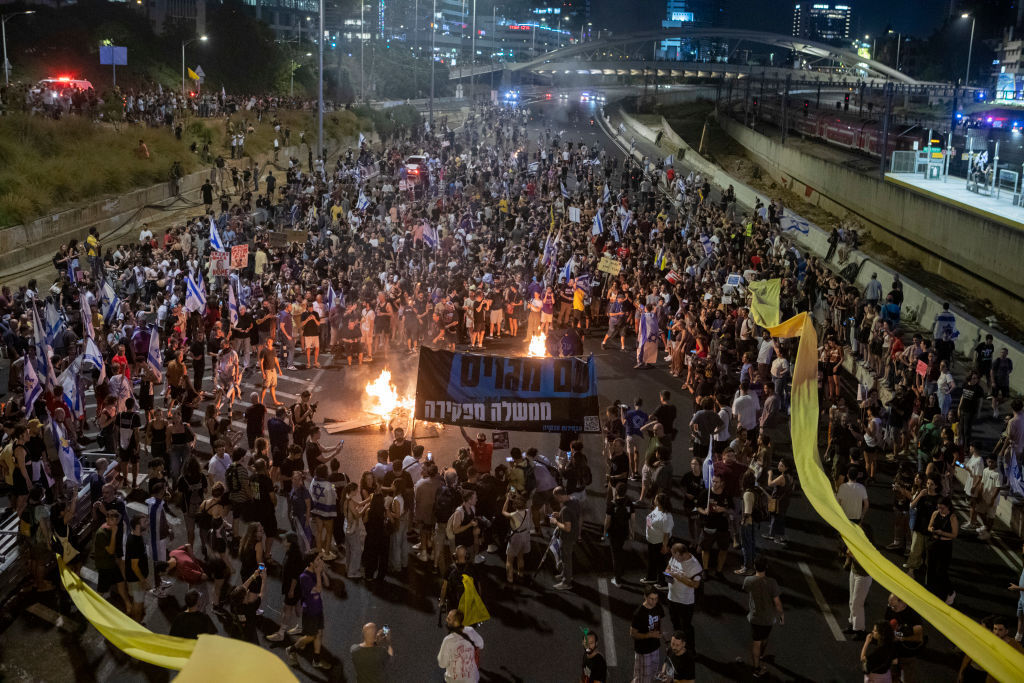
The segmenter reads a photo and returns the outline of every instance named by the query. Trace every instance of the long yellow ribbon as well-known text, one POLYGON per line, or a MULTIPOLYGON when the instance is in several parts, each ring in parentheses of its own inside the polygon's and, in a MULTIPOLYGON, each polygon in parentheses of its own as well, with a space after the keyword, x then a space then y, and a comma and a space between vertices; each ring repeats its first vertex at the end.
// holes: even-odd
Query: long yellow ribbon
POLYGON ((800 337, 793 378, 791 422, 791 433, 795 460, 803 491, 816 511, 826 522, 840 533, 859 564, 886 589, 894 593, 995 678, 1005 683, 1024 680, 1024 656, 975 621, 939 599, 883 556, 867 538, 860 527, 849 521, 837 502, 829 479, 822 466, 817 450, 818 418, 817 366, 817 337, 810 317, 805 311, 768 330, 775 337, 800 337))
POLYGON ((136 659, 161 667, 181 671, 176 681, 243 680, 247 683, 298 683, 296 679, 284 662, 272 653, 250 643, 219 636, 205 635, 195 640, 153 633, 108 602, 65 565, 58 555, 58 566, 62 583, 80 612, 111 644, 136 659))

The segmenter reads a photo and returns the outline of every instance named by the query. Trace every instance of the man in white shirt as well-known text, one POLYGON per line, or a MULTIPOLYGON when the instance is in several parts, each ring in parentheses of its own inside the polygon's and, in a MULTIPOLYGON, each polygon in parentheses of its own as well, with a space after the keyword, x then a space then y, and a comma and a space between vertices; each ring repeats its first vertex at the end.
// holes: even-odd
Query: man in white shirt
POLYGON ((695 589, 700 585, 703 569, 700 563, 693 555, 687 542, 674 543, 671 549, 671 557, 666 571, 671 577, 668 586, 668 609, 673 629, 683 631, 687 637, 687 642, 692 643, 693 634, 692 623, 695 600, 695 589))
POLYGON ((860 480, 864 478, 864 472, 858 468, 852 466, 848 472, 846 481, 838 487, 836 498, 848 519, 855 524, 862 524, 863 520, 866 515, 869 505, 867 489, 860 480))
POLYGON ((996 457, 991 454, 986 457, 986 467, 982 474, 980 495, 976 505, 977 512, 981 519, 981 525, 978 532, 980 540, 987 540, 990 536, 990 530, 992 526, 992 522, 998 503, 1000 492, 1003 485, 1003 477, 997 466, 996 457))
POLYGON ((144 224, 140 232, 139 237, 139 242, 144 243, 148 242, 153 239, 154 234, 147 224, 144 224))
POLYGON ((740 386, 732 405, 732 412, 736 419, 738 426, 747 430, 748 434, 756 435, 756 431, 758 423, 757 415, 758 409, 758 400, 755 395, 751 395, 749 382, 744 381, 740 386))
POLYGON ((458 610, 449 610, 446 621, 449 632, 442 642, 437 658, 438 666, 445 669, 445 683, 475 683, 479 681, 480 674, 476 659, 478 650, 482 650, 484 646, 483 638, 471 627, 462 625, 464 614, 458 610))
POLYGON ((211 489, 218 482, 226 487, 226 470, 231 464, 231 459, 227 451, 213 454, 208 465, 208 472, 211 489))

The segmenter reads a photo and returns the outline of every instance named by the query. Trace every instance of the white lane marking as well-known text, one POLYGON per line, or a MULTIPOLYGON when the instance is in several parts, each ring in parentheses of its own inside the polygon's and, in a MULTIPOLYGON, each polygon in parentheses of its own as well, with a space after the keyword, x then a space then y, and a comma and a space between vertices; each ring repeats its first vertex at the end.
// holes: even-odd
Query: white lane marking
POLYGON ((601 621, 602 631, 606 662, 609 667, 617 667, 617 657, 615 648, 615 644, 613 620, 609 605, 609 581, 603 577, 598 580, 598 586, 600 597, 601 621))
POLYGON ((806 580, 810 588, 811 592, 829 627, 836 641, 846 641, 838 622, 833 614, 830 606, 824 597, 817 582, 814 577, 808 565, 804 562, 798 562, 798 565, 806 580))
MULTIPOLYGON (((988 540, 984 541, 997 556, 1015 573, 1019 573, 1021 569, 1021 563, 1015 559, 1013 552, 1008 548, 1002 539, 990 533, 988 540)), ((964 499, 963 494, 956 496, 954 506, 955 510, 958 514, 958 518, 962 518, 960 526, 962 532, 964 524, 969 521, 969 505, 964 499)))

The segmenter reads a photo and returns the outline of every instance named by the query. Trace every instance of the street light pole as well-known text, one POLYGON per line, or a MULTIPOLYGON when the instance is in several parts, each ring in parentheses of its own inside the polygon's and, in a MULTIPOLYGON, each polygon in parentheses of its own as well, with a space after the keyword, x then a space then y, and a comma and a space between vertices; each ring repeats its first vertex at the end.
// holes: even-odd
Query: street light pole
POLYGON ((476 0, 472 0, 472 20, 471 57, 471 95, 475 100, 475 65, 476 57, 475 42, 477 33, 476 24, 476 4, 477 4, 476 0))
POLYGON ((205 41, 209 38, 205 35, 198 36, 200 37, 190 39, 186 41, 182 41, 181 48, 181 67, 182 89, 182 95, 186 95, 185 80, 185 47, 195 41, 205 41))
POLYGON ((5 87, 9 87, 9 67, 6 42, 6 21, 18 15, 23 15, 34 14, 36 10, 28 10, 4 15, 0 15, 0 33, 2 33, 3 53, 4 69, 5 87))
POLYGON ((432 0, 431 29, 431 83, 429 105, 429 114, 428 119, 431 132, 433 132, 433 114, 435 78, 435 50, 436 28, 436 0, 432 0))
MULTIPOLYGON (((319 62, 318 67, 318 117, 317 121, 318 125, 318 159, 324 153, 323 126, 324 103, 323 90, 323 65, 324 51, 323 47, 324 41, 324 0, 320 0, 319 5, 319 25, 318 42, 319 50, 318 58, 319 62)), ((324 159, 324 164, 326 168, 326 159, 324 159)))
POLYGON ((976 19, 977 18, 967 13, 963 13, 960 18, 971 18, 972 22, 969 45, 969 48, 967 62, 967 68, 964 82, 965 86, 969 86, 970 67, 973 45, 973 38, 975 29, 976 19))
POLYGON ((365 101, 364 49, 365 41, 365 23, 364 16, 365 0, 360 0, 360 100, 365 101))

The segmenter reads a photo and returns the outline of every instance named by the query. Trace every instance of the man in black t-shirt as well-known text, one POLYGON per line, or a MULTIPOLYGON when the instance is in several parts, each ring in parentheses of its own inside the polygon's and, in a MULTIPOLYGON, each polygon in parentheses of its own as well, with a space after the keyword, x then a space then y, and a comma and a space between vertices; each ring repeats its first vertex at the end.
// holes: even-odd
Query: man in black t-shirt
POLYGON ((254 326, 254 320, 252 316, 248 311, 245 305, 240 305, 237 321, 230 331, 230 336, 232 347, 238 355, 244 371, 249 369, 251 360, 251 336, 254 326))
POLYGON ((183 638, 196 639, 202 634, 217 634, 218 630, 210 617, 204 612, 199 609, 200 591, 192 589, 185 594, 185 611, 175 617, 171 624, 169 635, 183 638))
POLYGON ((301 323, 303 339, 303 346, 306 356, 306 364, 307 368, 314 367, 321 367, 318 361, 320 346, 320 316, 313 308, 312 302, 307 302, 306 309, 301 318, 301 323), (312 353, 312 365, 311 362, 311 351, 312 353))
POLYGON ((616 485, 614 497, 607 504, 604 525, 604 534, 608 539, 611 550, 612 565, 614 574, 611 583, 618 587, 622 579, 626 558, 624 545, 629 536, 630 530, 630 523, 634 510, 634 502, 627 494, 627 484, 623 482, 616 485))
POLYGON ((980 378, 984 378, 986 382, 990 382, 990 373, 994 352, 993 335, 987 334, 984 342, 979 342, 976 346, 973 351, 975 363, 975 369, 980 378))
POLYGON ((650 420, 658 422, 662 424, 665 434, 663 441, 664 445, 671 447, 671 443, 677 433, 675 425, 677 417, 677 408, 669 402, 671 395, 668 390, 663 390, 659 395, 660 402, 659 406, 651 413, 650 420))
POLYGON ((634 651, 634 660, 633 679, 639 681, 648 681, 653 679, 660 669, 661 621, 664 616, 663 608, 659 603, 659 594, 655 586, 648 586, 644 594, 644 600, 634 613, 631 621, 630 635, 633 639, 634 651))
POLYGON ((598 641, 598 637, 595 632, 588 630, 585 632, 583 645, 585 654, 582 667, 582 676, 581 683, 607 683, 607 664, 604 656, 597 649, 598 641))
MULTIPOLYGON (((915 672, 918 653, 924 644, 923 621, 921 617, 895 594, 890 594, 884 618, 893 627, 897 657, 902 675, 902 680, 909 681, 916 680, 915 672)), ((893 675, 894 680, 899 680, 899 676, 893 675)))
POLYGON ((559 285, 558 292, 558 307, 555 320, 556 324, 560 327, 567 326, 571 318, 573 301, 574 287, 568 282, 564 282, 559 285))
POLYGON ((702 555, 702 564, 710 575, 711 567, 710 561, 711 551, 717 547, 718 552, 715 566, 717 575, 721 576, 722 571, 731 539, 729 531, 728 513, 732 508, 732 498, 725 492, 725 482, 721 476, 715 475, 712 480, 711 490, 706 498, 700 502, 696 509, 702 516, 702 534, 700 544, 702 555))
POLYGON ((139 431, 142 425, 141 417, 135 410, 135 398, 130 396, 125 401, 125 410, 118 414, 116 422, 118 430, 118 453, 117 458, 119 462, 122 476, 127 483, 129 470, 131 474, 131 485, 133 489, 137 488, 137 484, 139 464, 139 431))
POLYGON ((703 483, 702 460, 698 457, 691 457, 690 469, 682 476, 681 481, 683 493, 683 511, 687 517, 691 539, 697 539, 697 524, 698 518, 695 508, 699 505, 703 505, 707 498, 707 491, 703 483))
POLYGON ((405 439, 404 429, 400 428, 394 428, 394 439, 388 450, 388 460, 391 464, 397 462, 402 463, 405 457, 412 455, 413 441, 405 439))
POLYGON ((666 655, 666 659, 663 671, 663 680, 675 683, 692 683, 695 679, 695 656, 688 646, 684 632, 677 630, 672 635, 666 655))

